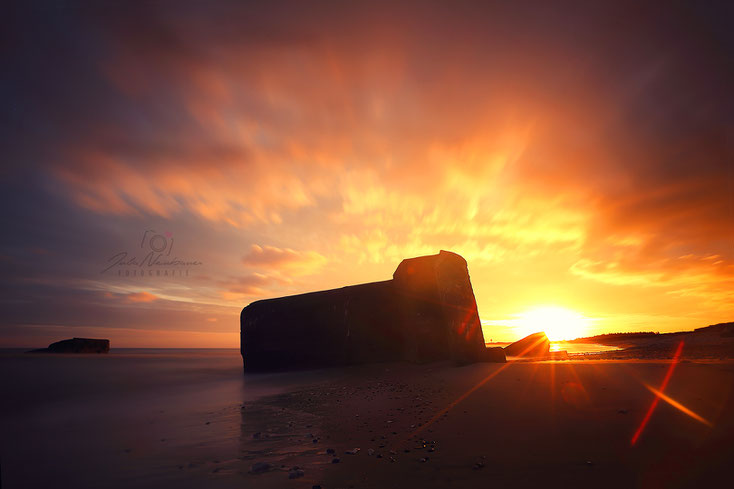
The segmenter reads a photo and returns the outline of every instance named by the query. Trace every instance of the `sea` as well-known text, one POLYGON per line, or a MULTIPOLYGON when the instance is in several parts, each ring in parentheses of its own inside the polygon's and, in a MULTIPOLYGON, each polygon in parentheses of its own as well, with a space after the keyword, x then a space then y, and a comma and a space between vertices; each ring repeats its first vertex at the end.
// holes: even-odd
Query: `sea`
MULTIPOLYGON (((0 488, 64 487, 85 488, 122 487, 227 487, 235 478, 210 478, 213 473, 238 465, 231 459, 251 437, 252 433, 243 433, 245 405, 261 397, 294 390, 305 384, 336 381, 346 374, 340 369, 324 369, 316 371, 244 375, 239 349, 113 349, 107 354, 28 354, 25 349, 0 349, 0 488)), ((558 344, 573 354, 602 350, 602 345, 558 344)))
MULTIPOLYGON (((561 341, 555 341, 550 343, 550 351, 565 351, 572 357, 576 355, 585 356, 611 351, 616 351, 622 349, 618 347, 594 343, 580 343, 561 341)), ((487 343, 487 346, 497 347, 496 346, 504 347, 512 343, 510 342, 496 342, 492 343, 487 343)))
MULTIPOLYGON (((244 375, 239 349, 113 349, 107 354, 32 354, 4 349, 0 354, 0 488, 67 487, 76 488, 133 487, 220 487, 224 478, 208 482, 208 477, 228 462, 242 442, 243 405, 260 397, 294 389, 314 373, 244 375), (190 474, 199 473, 198 477, 182 477, 182 470, 190 474)), ((322 376, 335 375, 322 372, 322 376)))

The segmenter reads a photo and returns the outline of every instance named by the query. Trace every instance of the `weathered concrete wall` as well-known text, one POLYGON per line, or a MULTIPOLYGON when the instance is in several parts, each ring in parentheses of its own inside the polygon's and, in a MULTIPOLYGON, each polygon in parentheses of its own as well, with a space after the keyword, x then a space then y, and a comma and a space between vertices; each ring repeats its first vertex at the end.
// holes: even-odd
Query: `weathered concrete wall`
POLYGON ((447 357, 462 362, 472 362, 479 361, 485 346, 475 299, 468 272, 467 262, 458 254, 442 251, 437 255, 426 256, 403 260, 393 275, 393 280, 398 296, 411 298, 401 308, 403 324, 425 339, 426 348, 439 348, 442 353, 438 356, 447 357))
POLYGON ((243 309, 241 316, 241 350, 246 371, 330 366, 399 360, 422 362, 452 359, 458 362, 491 361, 504 361, 504 354, 488 353, 485 347, 474 297, 465 260, 456 254, 444 251, 435 255, 404 260, 395 272, 393 280, 345 287, 338 289, 254 302, 243 309))

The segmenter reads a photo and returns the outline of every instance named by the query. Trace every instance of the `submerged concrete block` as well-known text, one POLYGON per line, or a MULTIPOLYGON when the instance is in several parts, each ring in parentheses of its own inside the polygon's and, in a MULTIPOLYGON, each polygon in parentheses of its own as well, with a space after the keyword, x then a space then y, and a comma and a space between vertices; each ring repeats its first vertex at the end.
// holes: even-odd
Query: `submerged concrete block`
POLYGON ((32 353, 108 353, 110 348, 110 341, 106 339, 73 338, 56 342, 51 344, 47 348, 30 351, 32 353))
POLYGON ((550 346, 549 340, 544 332, 538 332, 530 335, 509 345, 504 348, 506 355, 510 356, 531 357, 542 357, 549 356, 550 346))

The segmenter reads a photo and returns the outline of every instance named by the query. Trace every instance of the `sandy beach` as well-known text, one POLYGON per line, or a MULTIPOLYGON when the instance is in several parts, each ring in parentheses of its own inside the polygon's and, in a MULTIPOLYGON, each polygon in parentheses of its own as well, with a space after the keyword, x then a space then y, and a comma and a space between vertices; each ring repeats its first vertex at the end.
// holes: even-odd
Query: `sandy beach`
POLYGON ((670 360, 594 360, 469 365, 458 367, 447 364, 379 364, 341 369, 243 376, 237 350, 139 351, 102 356, 31 357, 6 353, 0 358, 4 371, 12 374, 3 379, 1 456, 3 487, 258 487, 268 488, 477 487, 504 486, 525 487, 700 487, 705 481, 721 483, 734 451, 734 362, 685 359, 675 366, 664 395, 700 419, 661 399, 635 444, 631 443, 656 396, 646 385, 658 388, 671 367, 670 360))

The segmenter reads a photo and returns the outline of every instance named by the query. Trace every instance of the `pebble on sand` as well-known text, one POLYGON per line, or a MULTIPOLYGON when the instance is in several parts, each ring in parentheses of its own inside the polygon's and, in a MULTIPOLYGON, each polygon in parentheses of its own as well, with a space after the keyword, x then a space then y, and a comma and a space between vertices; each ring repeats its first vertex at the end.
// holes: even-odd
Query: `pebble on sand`
POLYGON ((253 473, 262 473, 268 471, 272 468, 271 464, 266 462, 257 462, 251 466, 250 472, 253 473))

